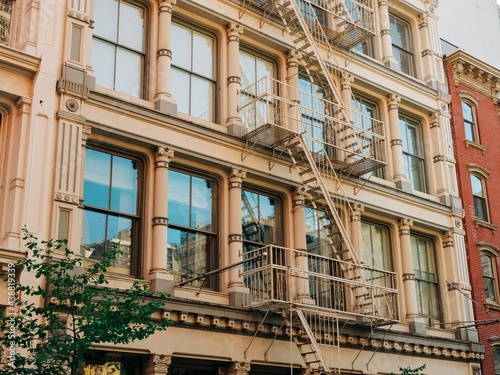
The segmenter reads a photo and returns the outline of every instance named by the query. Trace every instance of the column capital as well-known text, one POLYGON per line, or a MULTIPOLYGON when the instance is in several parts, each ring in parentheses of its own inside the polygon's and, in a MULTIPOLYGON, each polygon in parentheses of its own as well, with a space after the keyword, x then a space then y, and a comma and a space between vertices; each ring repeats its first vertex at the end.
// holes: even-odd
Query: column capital
POLYGON ((350 89, 352 84, 354 81, 354 77, 353 75, 348 73, 344 73, 342 76, 341 83, 341 88, 342 90, 346 89, 350 89))
POLYGON ((399 234, 402 235, 409 235, 410 233, 410 229, 413 225, 413 221, 411 219, 407 218, 400 218, 398 223, 399 227, 399 234))
POLYGON ((29 114, 32 102, 33 101, 29 98, 25 97, 20 97, 16 100, 15 104, 17 108, 18 108, 20 112, 25 114, 29 114))
POLYGON ((85 148, 86 147, 88 139, 92 131, 92 126, 85 125, 87 126, 82 126, 82 144, 85 148))
POLYGON ((429 119, 430 128, 435 128, 440 126, 440 118, 441 114, 437 111, 436 111, 429 113, 430 121, 429 119))
POLYGON ((229 363, 227 370, 228 375, 247 375, 250 371, 251 367, 251 363, 241 362, 234 362, 230 364, 229 363))
POLYGON ((389 110, 394 109, 398 109, 399 107, 398 103, 402 102, 401 101, 401 97, 397 94, 393 93, 387 95, 387 99, 389 106, 389 110))
POLYGON ((227 27, 226 31, 229 38, 228 42, 229 41, 234 40, 239 40, 239 35, 244 33, 244 27, 239 24, 234 22, 230 22, 227 27), (238 39, 233 39, 236 38, 238 39))
POLYGON ((241 183, 243 179, 247 178, 246 177, 246 173, 242 168, 234 167, 230 167, 232 168, 228 168, 228 172, 227 174, 229 179, 231 183, 237 182, 241 183))
POLYGON ((172 356, 168 355, 160 354, 152 354, 149 359, 146 366, 146 375, 160 375, 167 374, 169 365, 170 365, 172 360, 172 356))
POLYGON ((447 231, 443 234, 442 239, 443 247, 445 248, 454 246, 454 235, 453 231, 447 231))
POLYGON ((380 7, 384 6, 388 7, 388 0, 378 0, 377 4, 379 8, 380 7))
POLYGON ((361 220, 361 216, 364 211, 365 207, 363 204, 358 203, 354 203, 352 204, 351 205, 352 211, 350 217, 352 222, 361 220))
POLYGON ((174 150, 171 148, 166 147, 162 146, 157 146, 155 149, 154 155, 155 159, 155 168, 167 168, 168 170, 170 160, 174 157, 174 150))
POLYGON ((172 13, 172 5, 174 5, 176 4, 176 0, 158 0, 159 8, 159 13, 165 12, 172 13))
POLYGON ((286 61, 287 67, 293 67, 297 66, 298 68, 298 64, 299 52, 295 49, 291 49, 286 52, 286 61))

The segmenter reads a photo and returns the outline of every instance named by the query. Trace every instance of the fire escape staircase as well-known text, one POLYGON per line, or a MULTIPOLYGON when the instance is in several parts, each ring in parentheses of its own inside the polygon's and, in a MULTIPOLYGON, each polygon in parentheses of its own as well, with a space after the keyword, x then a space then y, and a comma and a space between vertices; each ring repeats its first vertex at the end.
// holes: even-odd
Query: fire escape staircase
MULTIPOLYGON (((307 194, 309 203, 321 221, 331 247, 333 256, 342 266, 342 277, 352 292, 351 311, 357 318, 358 322, 386 324, 395 320, 394 307, 395 286, 393 282, 386 288, 372 287, 378 283, 375 276, 361 266, 361 262, 338 213, 336 203, 349 204, 341 189, 332 189, 332 183, 341 186, 337 171, 360 176, 386 165, 376 158, 373 149, 380 140, 367 137, 353 126, 350 110, 346 109, 334 79, 342 79, 344 74, 335 59, 333 45, 346 41, 346 33, 353 33, 345 47, 350 48, 369 38, 372 34, 366 30, 356 31, 356 24, 345 18, 353 13, 352 3, 364 8, 367 1, 344 0, 351 5, 351 9, 341 0, 310 1, 306 0, 278 0, 266 2, 255 1, 255 6, 266 4, 266 13, 276 12, 282 20, 288 33, 292 36, 300 57, 301 73, 308 76, 323 104, 326 121, 324 125, 330 138, 326 141, 315 139, 301 131, 290 129, 279 120, 259 126, 254 122, 244 139, 278 150, 279 154, 288 154, 307 194), (317 12, 323 12, 335 20, 337 31, 343 27, 343 33, 337 35, 323 25, 325 21, 317 19, 317 12), (274 11, 270 10, 269 3, 273 3, 274 11), (386 297, 393 302, 385 302, 386 297)), ((317 339, 326 333, 312 330, 302 306, 283 311, 284 317, 291 330, 298 324, 301 334, 294 337, 308 370, 321 374, 333 373, 323 356, 317 339)), ((272 100, 266 97, 248 113, 254 116, 257 109, 266 107, 272 100)), ((328 312, 318 310, 311 315, 324 319, 329 316, 328 312)), ((286 106, 294 103, 283 103, 281 110, 286 106)))

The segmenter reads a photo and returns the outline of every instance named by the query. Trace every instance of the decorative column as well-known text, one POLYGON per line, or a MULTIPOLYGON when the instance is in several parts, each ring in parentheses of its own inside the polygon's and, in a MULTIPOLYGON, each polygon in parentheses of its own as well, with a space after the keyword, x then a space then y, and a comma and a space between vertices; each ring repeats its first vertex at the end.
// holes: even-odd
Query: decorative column
POLYGON ((435 180, 436 194, 440 199, 443 204, 450 205, 450 197, 448 185, 448 173, 446 165, 446 160, 444 146, 443 134, 440 122, 440 118, 441 116, 439 112, 430 113, 430 129, 432 145, 434 174, 433 172, 435 180))
POLYGON ((173 276, 167 272, 167 253, 168 207, 168 175, 169 163, 174 155, 174 150, 162 146, 156 148, 155 157, 155 173, 154 177, 155 181, 154 185, 153 232, 152 259, 152 263, 149 278, 151 281, 151 289, 155 292, 165 292, 172 293, 173 289, 173 276))
POLYGON ((154 354, 149 357, 145 367, 145 375, 167 375, 169 366, 171 364, 172 356, 160 354, 154 354))
POLYGON ((363 242, 363 236, 361 228, 361 217, 364 210, 364 205, 356 203, 351 204, 352 210, 350 214, 351 228, 351 242, 356 253, 357 258, 363 263, 363 254, 362 250, 363 242))
POLYGON ((299 186, 292 189, 292 207, 293 225, 294 247, 297 251, 295 254, 295 268, 305 273, 297 273, 295 280, 294 278, 295 285, 290 288, 291 290, 295 290, 296 294, 295 298, 296 302, 312 304, 315 302, 310 298, 309 281, 307 274, 308 267, 306 235, 305 202, 305 198, 306 192, 304 187, 299 186))
POLYGON ((289 50, 286 55, 287 59, 286 61, 287 71, 287 82, 289 86, 288 98, 291 103, 288 109, 288 117, 289 121, 288 128, 299 133, 302 131, 301 115, 300 108, 297 106, 300 105, 299 80, 298 59, 298 50, 289 50))
POLYGON ((390 141, 392 154, 393 176, 393 181, 396 185, 396 187, 404 191, 411 192, 412 188, 409 180, 405 175, 403 164, 403 159, 402 142, 399 121, 399 106, 398 104, 401 100, 400 96, 396 94, 388 94, 388 114, 391 139, 390 141))
POLYGON ((225 125, 228 127, 228 133, 234 135, 239 136, 243 135, 244 127, 238 112, 239 98, 238 92, 240 88, 241 84, 239 60, 239 48, 240 40, 239 35, 243 33, 243 27, 238 24, 232 22, 228 25, 227 32, 227 49, 228 61, 227 66, 228 76, 227 80, 228 112, 228 117, 225 125))
POLYGON ((378 3, 379 10, 380 30, 382 49, 382 62, 388 67, 394 70, 400 71, 400 67, 398 61, 394 60, 392 49, 392 44, 390 27, 389 14, 388 0, 379 0, 378 3))
POLYGON ((158 48, 157 49, 157 92, 154 99, 155 104, 155 108, 161 112, 176 115, 177 111, 177 106, 170 93, 170 75, 172 54, 171 47, 171 31, 172 5, 176 4, 176 0, 158 0, 159 4, 158 48))
MULTIPOLYGON (((242 209, 241 205, 242 185, 242 180, 246 177, 246 173, 242 169, 233 167, 228 171, 229 185, 229 266, 242 260, 242 209)), ((239 275, 240 267, 234 267, 229 270, 229 276, 228 291, 230 298, 230 304, 233 306, 244 306, 250 296, 249 291, 241 280, 239 275)))
POLYGON ((410 332, 417 334, 425 334, 426 330, 424 322, 419 316, 417 301, 414 268, 413 263, 411 242, 410 233, 410 229, 413 225, 413 221, 407 218, 401 218, 399 221, 399 231, 401 247, 401 254, 403 273, 403 280, 406 314, 406 320, 410 325, 410 332))
POLYGON ((241 362, 234 362, 226 366, 226 375, 248 375, 250 371, 251 367, 251 363, 241 362))
MULTIPOLYGON (((352 102, 352 91, 351 87, 354 77, 350 74, 346 73, 342 75, 341 86, 341 93, 340 91, 341 98, 341 105, 343 105, 343 115, 345 116, 345 120, 348 124, 353 125, 352 102)), ((347 151, 348 155, 352 155, 353 148, 354 146, 347 147, 346 145, 353 144, 355 140, 352 138, 357 136, 353 131, 345 131, 340 133, 341 137, 340 142, 344 143, 344 149, 347 151)), ((354 161, 351 157, 347 159, 345 154, 340 158, 342 159, 346 158, 346 162, 350 162, 354 161)))

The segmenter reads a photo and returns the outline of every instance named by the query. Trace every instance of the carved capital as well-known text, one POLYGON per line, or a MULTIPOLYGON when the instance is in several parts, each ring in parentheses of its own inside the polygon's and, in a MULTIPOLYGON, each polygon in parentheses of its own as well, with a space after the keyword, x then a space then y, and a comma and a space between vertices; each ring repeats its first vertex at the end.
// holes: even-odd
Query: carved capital
POLYGON ((248 372, 249 374, 251 368, 251 364, 250 363, 240 362, 234 362, 230 364, 229 364, 227 368, 227 374, 230 375, 248 375, 248 372))
POLYGON ((159 13, 161 13, 166 12, 172 14, 172 5, 174 5, 176 4, 176 0, 158 0, 159 8, 159 13))
POLYGON ((230 22, 227 27, 226 31, 227 31, 228 38, 228 42, 234 41, 238 41, 239 43, 239 34, 243 34, 244 28, 239 24, 234 22, 230 22))
POLYGON ((296 50, 288 50, 286 54, 286 60, 287 68, 294 67, 298 67, 299 63, 298 65, 299 52, 296 50))
POLYGON ((387 95, 388 106, 389 110, 397 110, 399 107, 398 103, 402 102, 401 101, 401 97, 397 94, 392 93, 392 94, 387 95))
POLYGON ((398 226, 399 224, 399 234, 402 235, 409 235, 410 233, 410 229, 413 225, 413 221, 411 219, 407 218, 400 218, 399 221, 398 226))
POLYGON ((307 195, 306 190, 303 186, 297 186, 291 189, 292 193, 293 207, 302 206, 304 206, 304 202, 307 195))
POLYGON ((82 129, 82 146, 86 147, 87 142, 88 138, 90 135, 92 131, 92 127, 90 126, 83 126, 82 129))
POLYGON ((167 374, 169 366, 171 363, 172 357, 167 355, 159 354, 154 354, 149 357, 148 362, 146 368, 146 375, 160 375, 167 374))
POLYGON ((170 160, 174 157, 174 150, 170 148, 162 146, 157 146, 159 147, 156 147, 154 155, 155 159, 155 169, 158 168, 167 168, 168 170, 170 160))
POLYGON ((352 210, 351 215, 351 221, 360 221, 361 219, 362 213, 363 213, 365 208, 364 205, 363 205, 359 203, 353 203, 351 206, 352 210))
POLYGON ((242 180, 246 178, 246 172, 241 168, 240 168, 233 167, 228 169, 229 187, 230 189, 235 188, 241 188, 241 186, 242 180))
POLYGON ((454 235, 452 231, 448 231, 446 232, 445 232, 442 238, 444 248, 449 247, 453 247, 454 245, 454 235))

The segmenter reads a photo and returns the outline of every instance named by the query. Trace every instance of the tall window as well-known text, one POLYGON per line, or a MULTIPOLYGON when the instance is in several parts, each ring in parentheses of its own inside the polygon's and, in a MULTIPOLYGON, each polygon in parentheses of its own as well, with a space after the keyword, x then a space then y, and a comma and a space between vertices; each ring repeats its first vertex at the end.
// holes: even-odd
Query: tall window
POLYGON ((399 115, 399 121, 402 141, 403 157, 403 162, 405 174, 410 180, 413 188, 418 191, 426 192, 425 168, 424 151, 420 125, 419 123, 405 116, 399 115))
POLYGON ((361 227, 364 239, 362 249, 363 253, 362 255, 364 264, 384 270, 392 270, 391 250, 389 236, 389 229, 385 226, 369 222, 363 221, 361 227))
POLYGON ((0 45, 9 45, 10 28, 12 13, 12 0, 0 0, 0 45))
POLYGON ((112 246, 117 246, 122 253, 117 259, 110 271, 129 274, 138 267, 133 267, 133 262, 137 258, 133 252, 137 248, 139 232, 138 187, 138 161, 129 158, 111 153, 87 148, 85 156, 84 185, 84 200, 83 225, 81 246, 82 254, 87 259, 102 259, 103 253, 109 251, 112 246))
POLYGON ((475 215, 476 219, 481 220, 487 222, 488 220, 488 214, 484 180, 476 175, 471 174, 471 184, 474 203, 475 215))
POLYGON ((92 47, 92 63, 95 73, 97 84, 135 97, 143 97, 144 91, 145 47, 145 12, 143 8, 123 0, 100 0, 94 2, 94 16, 95 22, 92 47))
MULTIPOLYGON (((374 103, 358 97, 353 97, 352 102, 353 111, 352 116, 355 127, 355 131, 359 134, 363 131, 363 135, 358 138, 361 146, 367 156, 373 156, 378 160, 384 160, 385 158, 383 154, 384 148, 382 147, 381 138, 374 137, 374 135, 383 135, 383 123, 377 120, 379 116, 377 107, 374 103)), ((379 168, 372 172, 375 177, 384 178, 384 168, 379 168)))
POLYGON ((411 235, 412 257, 414 270, 418 309, 420 316, 424 318, 429 326, 437 326, 440 322, 440 306, 436 266, 435 251, 433 241, 427 238, 414 235, 411 235))
POLYGON ((306 1, 302 0, 296 0, 302 15, 306 21, 313 23, 317 21, 318 22, 323 25, 326 25, 326 12, 321 8, 321 4, 320 0, 310 0, 306 1))
POLYGON ((393 56, 398 62, 402 72, 415 77, 414 63, 414 59, 411 41, 410 30, 409 24, 405 21, 392 14, 389 15, 390 23, 390 27, 392 43, 392 48, 393 56))
POLYGON ((242 190, 242 223, 243 245, 245 251, 249 251, 269 244, 279 244, 281 239, 278 232, 277 213, 278 209, 277 207, 280 203, 278 199, 273 197, 261 194, 254 191, 242 190))
POLYGON ((308 146, 309 150, 317 154, 323 152, 323 141, 332 144, 334 140, 329 140, 326 138, 327 134, 325 111, 324 105, 318 93, 318 87, 312 84, 310 80, 304 77, 299 77, 300 101, 302 108, 301 112, 302 118, 302 131, 305 131, 305 139, 308 146))
POLYGON ((244 51, 240 50, 239 60, 241 80, 240 102, 245 106, 249 106, 254 109, 243 115, 244 124, 255 123, 257 126, 268 123, 276 123, 279 119, 279 108, 273 105, 272 100, 268 95, 262 95, 268 92, 272 94, 276 92, 275 82, 271 80, 262 80, 266 77, 274 78, 276 69, 275 64, 270 60, 249 51, 244 51))
POLYGON ((493 348, 493 358, 495 370, 495 375, 500 375, 500 348, 493 348))
POLYGON ((307 249, 309 253, 315 254, 327 257, 333 257, 333 252, 326 233, 323 227, 324 224, 321 220, 319 216, 325 214, 320 211, 318 211, 310 207, 305 207, 305 213, 306 239, 307 249))
POLYGON ((213 36, 187 25, 183 25, 176 23, 172 23, 171 33, 172 49, 172 58, 171 85, 180 112, 211 122, 215 122, 215 89, 216 83, 215 44, 215 40, 213 36))
POLYGON ((495 265, 497 260, 493 257, 485 253, 481 253, 481 258, 482 272, 483 278, 485 295, 486 301, 494 302, 498 302, 497 295, 498 297, 496 274, 496 269, 495 265))
POLYGON ((466 140, 473 142, 479 143, 478 132, 475 116, 475 114, 473 106, 463 100, 461 103, 462 107, 462 111, 464 120, 465 136, 466 140))
MULTIPOLYGON (((174 275, 176 282, 202 275, 215 267, 217 257, 215 251, 217 243, 216 226, 214 207, 216 185, 214 181, 200 176, 173 170, 169 170, 168 205, 169 220, 168 237, 168 252, 167 267, 174 275)), ((216 276, 207 280, 194 282, 190 285, 203 285, 212 288, 216 288, 216 276)))

